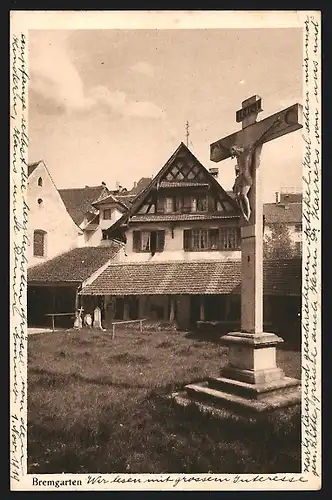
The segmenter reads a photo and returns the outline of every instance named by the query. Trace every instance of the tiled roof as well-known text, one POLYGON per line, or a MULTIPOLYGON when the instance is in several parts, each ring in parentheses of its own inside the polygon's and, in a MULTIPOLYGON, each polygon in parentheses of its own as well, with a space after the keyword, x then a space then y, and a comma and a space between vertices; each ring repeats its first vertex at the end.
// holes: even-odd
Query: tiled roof
POLYGON ((206 187, 210 185, 206 182, 198 182, 192 181, 194 182, 186 181, 180 181, 176 182, 170 181, 161 181, 159 185, 162 188, 174 188, 195 187, 206 187))
POLYGON ((115 203, 117 202, 117 198, 114 194, 106 192, 103 196, 100 196, 97 200, 93 200, 92 203, 94 205, 100 205, 108 203, 115 203))
POLYGON ((59 189, 59 193, 64 203, 69 214, 77 225, 80 225, 83 221, 85 217, 86 212, 90 210, 94 210, 91 203, 96 200, 105 192, 107 192, 107 188, 103 185, 98 186, 94 186, 90 187, 88 186, 81 188, 59 189))
POLYGON ((132 216, 130 219, 130 222, 156 222, 179 221, 187 221, 208 220, 223 219, 234 218, 238 219, 238 215, 225 213, 220 214, 212 213, 182 213, 184 214, 176 213, 170 214, 145 214, 132 216))
POLYGON ((129 209, 132 204, 132 203, 136 196, 135 194, 133 195, 128 194, 124 194, 122 195, 116 195, 116 198, 129 209))
POLYGON ((122 245, 114 241, 111 245, 103 247, 84 247, 76 248, 41 264, 28 269, 28 283, 32 284, 38 282, 48 283, 65 282, 82 282, 109 260, 114 257, 122 245))
MULTIPOLYGON (((85 295, 168 295, 193 294, 240 294, 241 280, 241 260, 235 261, 204 261, 152 263, 124 264, 111 264, 90 284, 84 287, 81 293, 85 295)), ((301 295, 301 261, 296 259, 282 261, 265 261, 264 266, 264 295, 301 295)))
POLYGON ((264 206, 263 211, 265 218, 265 224, 284 223, 301 223, 302 219, 302 203, 290 203, 286 205, 279 203, 280 204, 272 203, 265 203, 264 206))
POLYGON ((128 194, 137 196, 135 195, 139 194, 142 191, 150 184, 152 179, 149 177, 142 177, 137 183, 131 190, 126 193, 128 194))

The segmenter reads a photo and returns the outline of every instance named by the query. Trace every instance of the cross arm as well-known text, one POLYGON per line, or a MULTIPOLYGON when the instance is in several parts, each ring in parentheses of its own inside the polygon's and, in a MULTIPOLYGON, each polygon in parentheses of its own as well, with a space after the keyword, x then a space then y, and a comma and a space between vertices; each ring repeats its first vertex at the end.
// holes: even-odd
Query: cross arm
POLYGON ((302 128, 302 105, 297 103, 292 106, 270 116, 226 137, 215 142, 210 145, 210 161, 218 162, 231 157, 230 148, 235 145, 247 147, 262 138, 261 143, 265 143, 289 133, 302 128))

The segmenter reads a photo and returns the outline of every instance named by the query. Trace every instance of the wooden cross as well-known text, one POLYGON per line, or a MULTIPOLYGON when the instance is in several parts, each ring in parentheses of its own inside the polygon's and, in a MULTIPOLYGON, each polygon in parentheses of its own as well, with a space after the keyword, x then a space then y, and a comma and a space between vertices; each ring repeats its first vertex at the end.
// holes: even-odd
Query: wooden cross
POLYGON ((237 197, 244 216, 241 231, 241 271, 242 275, 241 286, 241 331, 253 334, 261 334, 263 330, 263 209, 259 163, 263 144, 284 135, 302 128, 302 108, 301 104, 295 104, 262 120, 257 122, 258 113, 262 111, 262 99, 256 95, 242 102, 242 108, 237 112, 236 117, 238 122, 242 121, 242 129, 210 145, 210 159, 215 163, 236 155, 238 159, 238 166, 241 176, 238 191, 243 193, 237 197), (246 201, 250 209, 247 213, 246 209, 246 201), (246 182, 241 183, 245 178, 246 182))

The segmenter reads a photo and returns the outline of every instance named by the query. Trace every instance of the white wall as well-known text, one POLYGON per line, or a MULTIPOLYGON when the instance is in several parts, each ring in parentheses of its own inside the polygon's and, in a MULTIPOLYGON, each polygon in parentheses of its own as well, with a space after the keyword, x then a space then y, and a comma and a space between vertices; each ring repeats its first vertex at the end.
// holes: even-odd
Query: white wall
POLYGON ((79 245, 79 236, 80 230, 73 221, 69 215, 58 191, 50 177, 42 161, 29 177, 28 184, 28 198, 29 212, 28 229, 30 244, 28 251, 29 266, 35 265, 50 259, 79 245), (34 230, 39 230, 46 231, 45 244, 45 253, 44 257, 33 256, 33 238, 34 230), (41 176, 44 185, 38 186, 38 180, 41 176), (38 205, 38 199, 43 199, 42 204, 38 205))
POLYGON ((240 250, 232 251, 198 251, 192 252, 183 250, 183 230, 195 228, 213 228, 218 226, 212 222, 206 221, 199 223, 199 225, 196 220, 194 223, 183 223, 174 228, 173 238, 171 228, 161 224, 147 224, 144 226, 130 227, 126 233, 127 238, 127 242, 125 246, 125 252, 121 252, 118 259, 123 262, 154 262, 173 261, 220 260, 232 260, 241 258, 241 254, 240 250), (165 230, 165 244, 163 252, 157 253, 153 256, 148 252, 133 252, 133 230, 159 230, 165 230))
POLYGON ((124 213, 120 211, 115 207, 111 205, 103 205, 101 209, 100 210, 100 229, 107 229, 117 221, 123 214, 124 213), (104 221, 103 213, 104 209, 111 209, 112 213, 111 214, 111 219, 105 219, 104 221))
POLYGON ((123 213, 113 206, 103 205, 102 209, 100 209, 99 222, 98 228, 94 231, 84 231, 84 246, 106 246, 112 244, 107 240, 102 240, 102 230, 107 229, 117 221, 123 214, 123 213), (103 210, 105 209, 112 209, 112 219, 103 219, 103 210))
POLYGON ((100 226, 94 231, 84 231, 84 242, 85 246, 98 246, 101 244, 102 236, 102 231, 100 227, 100 226))

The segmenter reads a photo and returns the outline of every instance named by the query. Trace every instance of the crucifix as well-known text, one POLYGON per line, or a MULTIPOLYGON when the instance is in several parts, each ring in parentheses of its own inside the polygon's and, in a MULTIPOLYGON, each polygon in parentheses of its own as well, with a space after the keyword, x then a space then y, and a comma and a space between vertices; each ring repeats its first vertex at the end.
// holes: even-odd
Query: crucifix
POLYGON ((301 105, 297 104, 257 122, 258 113, 262 111, 262 99, 256 95, 242 102, 242 109, 237 112, 237 122, 242 121, 242 129, 212 144, 210 149, 212 161, 218 162, 230 157, 237 157, 236 177, 233 189, 242 215, 241 239, 242 265, 242 285, 241 296, 242 300, 241 313, 241 330, 251 333, 262 333, 263 328, 263 207, 261 189, 262 189, 260 159, 263 144, 277 138, 301 128, 302 112, 301 105))
POLYGON ((260 158, 263 144, 277 138, 302 128, 302 108, 300 104, 295 104, 258 122, 257 119, 258 113, 262 111, 262 100, 257 94, 242 102, 242 107, 236 114, 236 122, 242 122, 242 129, 210 145, 210 160, 218 162, 230 157, 237 159, 236 176, 233 190, 242 215, 241 230, 241 331, 230 333, 222 337, 222 341, 229 346, 228 365, 221 372, 230 379, 255 384, 277 383, 282 380, 281 385, 296 385, 297 381, 285 378, 283 372, 276 365, 275 346, 284 340, 274 334, 263 332, 263 212, 260 158))
POLYGON ((81 329, 82 327, 82 313, 84 310, 81 305, 81 307, 80 308, 76 310, 75 314, 74 329, 81 329))

